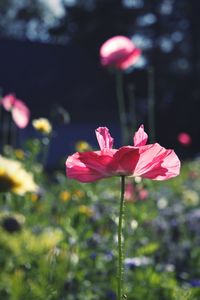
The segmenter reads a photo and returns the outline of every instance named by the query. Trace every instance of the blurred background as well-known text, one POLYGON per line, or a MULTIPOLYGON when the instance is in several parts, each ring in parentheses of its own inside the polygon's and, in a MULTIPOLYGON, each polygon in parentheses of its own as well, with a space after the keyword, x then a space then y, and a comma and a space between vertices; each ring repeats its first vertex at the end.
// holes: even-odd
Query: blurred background
MULTIPOLYGON (((132 39, 136 46, 142 50, 142 56, 138 64, 124 73, 124 92, 126 93, 129 83, 134 83, 135 89, 137 120, 138 124, 144 123, 148 132, 147 118, 148 72, 150 67, 154 67, 155 95, 155 110, 156 140, 166 147, 174 148, 183 159, 198 156, 200 143, 199 138, 200 129, 198 122, 200 103, 200 51, 199 16, 200 2, 193 0, 161 0, 157 1, 131 0, 39 0, 33 1, 1 0, 0 5, 0 85, 2 94, 15 93, 18 98, 26 102, 30 109, 32 118, 41 117, 46 117, 53 121, 56 134, 51 143, 49 164, 54 165, 60 157, 72 151, 75 142, 81 138, 96 146, 94 130, 97 126, 109 126, 114 137, 118 135, 117 146, 121 144, 115 86, 115 77, 100 65, 99 54, 99 49, 103 42, 115 35, 124 35, 132 39), (192 142, 189 147, 185 147, 178 142, 177 137, 180 132, 186 132, 191 136, 192 142)), ((32 134, 32 125, 25 129, 20 131, 21 141, 32 134)))

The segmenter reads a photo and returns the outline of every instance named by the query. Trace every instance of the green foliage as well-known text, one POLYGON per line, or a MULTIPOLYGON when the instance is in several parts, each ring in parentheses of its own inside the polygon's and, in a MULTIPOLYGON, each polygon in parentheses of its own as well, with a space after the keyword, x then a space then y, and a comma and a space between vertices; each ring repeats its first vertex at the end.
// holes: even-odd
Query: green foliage
MULTIPOLYGON (((0 299, 9 300, 35 299, 40 300, 98 300, 115 299, 117 258, 117 246, 116 241, 119 201, 119 195, 120 183, 118 178, 104 180, 91 184, 82 184, 69 180, 65 177, 64 170, 54 172, 51 176, 47 176, 38 162, 40 158, 40 144, 35 141, 30 141, 25 145, 23 162, 26 168, 31 165, 31 169, 40 188, 39 193, 27 193, 23 196, 7 193, 1 195, 0 200, 1 207, 0 222, 0 299)), ((200 290, 198 286, 200 275, 199 226, 199 205, 200 187, 199 183, 200 165, 198 160, 183 165, 181 176, 167 182, 158 183, 145 180, 139 183, 131 179, 134 189, 138 188, 148 190, 148 200, 139 200, 134 197, 126 203, 124 232, 126 257, 125 266, 125 291, 129 300, 198 300, 200 296, 200 290)), ((18 152, 7 149, 7 156, 17 159, 18 152)))

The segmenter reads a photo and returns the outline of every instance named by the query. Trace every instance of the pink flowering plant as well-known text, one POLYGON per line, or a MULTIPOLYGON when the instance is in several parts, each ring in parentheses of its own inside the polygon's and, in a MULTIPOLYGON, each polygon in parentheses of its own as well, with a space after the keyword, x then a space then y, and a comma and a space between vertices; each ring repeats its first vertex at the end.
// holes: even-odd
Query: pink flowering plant
POLYGON ((121 192, 118 227, 118 263, 117 286, 117 299, 121 300, 128 296, 124 295, 123 280, 123 261, 124 257, 123 250, 124 248, 122 234, 124 208, 125 178, 128 177, 134 177, 139 176, 143 178, 160 181, 170 179, 180 174, 180 160, 172 149, 166 149, 157 143, 151 144, 147 144, 148 136, 144 130, 144 126, 142 124, 135 134, 133 140, 133 146, 124 146, 118 149, 113 148, 113 143, 114 141, 109 132, 108 128, 104 127, 100 127, 96 129, 96 136, 101 150, 82 152, 77 152, 67 158, 66 165, 66 173, 68 178, 77 180, 84 183, 91 182, 110 177, 117 176, 121 177, 121 192))
POLYGON ((125 70, 135 64, 140 56, 141 56, 141 50, 135 46, 135 44, 128 37, 122 36, 114 36, 106 41, 101 47, 100 50, 100 54, 101 64, 106 67, 112 67, 121 70, 125 70))
POLYGON ((23 128, 27 127, 28 124, 30 119, 30 111, 26 104, 21 100, 16 98, 17 97, 13 94, 9 94, 5 96, 0 100, 0 105, 7 111, 11 113, 13 121, 19 128, 23 128))
MULTIPOLYGON (((142 52, 133 42, 130 38, 120 35, 112 37, 105 41, 100 48, 99 52, 100 60, 101 65, 106 68, 113 71, 115 75, 116 83, 116 97, 118 104, 118 108, 119 118, 121 130, 122 140, 125 145, 129 140, 129 132, 128 119, 125 102, 124 91, 124 86, 123 73, 131 67, 134 67, 137 63, 141 56, 142 52)), ((136 128, 136 115, 134 101, 134 97, 131 90, 129 97, 131 98, 132 115, 131 128, 135 130, 136 128)))

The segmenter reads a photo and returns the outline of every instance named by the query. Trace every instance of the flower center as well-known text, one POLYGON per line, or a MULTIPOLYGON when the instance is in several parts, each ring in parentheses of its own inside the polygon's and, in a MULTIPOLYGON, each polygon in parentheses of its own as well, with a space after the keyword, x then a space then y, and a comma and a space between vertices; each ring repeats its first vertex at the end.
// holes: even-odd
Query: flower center
POLYGON ((20 187, 20 183, 18 182, 14 176, 11 176, 4 171, 6 170, 0 169, 0 192, 6 192, 11 191, 19 187, 20 187))

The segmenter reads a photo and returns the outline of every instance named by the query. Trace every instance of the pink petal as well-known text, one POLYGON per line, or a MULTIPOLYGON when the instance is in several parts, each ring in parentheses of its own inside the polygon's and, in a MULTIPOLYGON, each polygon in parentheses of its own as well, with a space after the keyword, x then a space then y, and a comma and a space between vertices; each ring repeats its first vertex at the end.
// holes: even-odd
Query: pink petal
POLYGON ((4 108, 5 110, 10 111, 12 108, 16 100, 16 98, 14 94, 9 94, 4 97, 2 99, 0 103, 4 108))
MULTIPOLYGON (((72 179, 75 179, 82 182, 92 182, 97 180, 100 179, 112 176, 114 171, 112 166, 109 165, 111 164, 113 159, 113 155, 104 155, 99 151, 95 151, 97 152, 88 152, 76 153, 71 156, 69 156, 66 162, 66 172, 68 177, 72 179)), ((114 155, 115 151, 114 149, 113 153, 114 155)))
POLYGON ((104 176, 103 176, 94 170, 87 167, 86 166, 81 168, 75 165, 74 166, 66 169, 66 174, 68 178, 77 180, 84 183, 93 182, 104 178, 104 176))
POLYGON ((147 139, 148 141, 148 136, 144 130, 144 125, 141 125, 137 132, 135 133, 134 138, 134 146, 136 146, 137 147, 146 145, 147 139))
MULTIPOLYGON (((153 179, 160 180, 164 180, 172 178, 180 174, 180 169, 181 165, 180 161, 174 151, 174 150, 169 149, 171 150, 166 150, 166 154, 161 165, 162 167, 167 169, 167 173, 166 171, 164 178, 162 175, 157 175, 157 177, 153 179)), ((148 175, 149 177, 149 174, 148 175)))
POLYGON ((124 36, 116 36, 109 39, 105 42, 103 44, 100 49, 100 53, 101 61, 103 65, 107 65, 115 63, 116 61, 125 57, 131 53, 133 51, 134 47, 134 46, 130 39, 124 36))
POLYGON ((125 58, 127 58, 129 54, 130 56, 131 51, 133 51, 133 48, 130 49, 132 50, 128 50, 124 48, 125 49, 119 49, 115 51, 110 53, 107 55, 101 57, 101 64, 104 66, 116 66, 117 63, 125 58))
POLYGON ((14 121, 19 128, 24 128, 28 125, 30 118, 30 111, 23 101, 19 100, 15 100, 14 107, 12 109, 12 116, 14 121))
POLYGON ((108 149, 112 149, 113 145, 113 141, 114 141, 109 132, 108 128, 106 127, 101 127, 97 128, 95 132, 96 132, 96 136, 101 150, 106 149, 104 148, 108 149))
POLYGON ((117 64, 115 65, 119 67, 119 69, 125 70, 130 67, 134 65, 138 60, 138 59, 141 55, 141 50, 136 48, 137 49, 134 49, 132 53, 125 58, 121 60, 120 60, 116 63, 117 64))
POLYGON ((141 55, 141 50, 136 48, 133 42, 128 38, 124 36, 116 36, 109 39, 101 46, 100 50, 100 54, 101 64, 104 66, 114 66, 120 69, 126 69, 135 63, 140 55, 141 55))
POLYGON ((125 147, 121 147, 114 155, 114 160, 115 166, 117 163, 117 167, 115 171, 116 174, 114 175, 122 175, 129 176, 133 175, 134 171, 139 159, 139 149, 131 146, 123 146, 125 147))
POLYGON ((179 175, 180 171, 180 161, 174 151, 170 149, 168 150, 156 143, 151 145, 143 146, 139 148, 140 154, 140 158, 137 165, 135 169, 134 176, 139 176, 155 180, 166 180, 176 176, 179 175))

